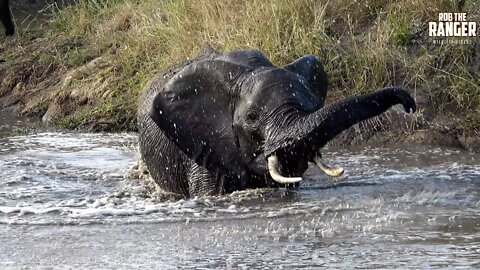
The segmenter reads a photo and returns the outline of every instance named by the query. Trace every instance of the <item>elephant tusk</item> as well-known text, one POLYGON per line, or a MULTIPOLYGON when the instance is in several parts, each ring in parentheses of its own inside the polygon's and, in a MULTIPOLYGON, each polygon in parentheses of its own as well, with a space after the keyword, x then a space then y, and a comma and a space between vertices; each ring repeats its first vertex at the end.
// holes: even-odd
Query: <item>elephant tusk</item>
POLYGON ((285 177, 280 174, 278 170, 278 166, 279 164, 277 156, 273 155, 269 157, 268 158, 268 167, 269 173, 273 180, 281 184, 291 184, 300 182, 303 179, 300 177, 285 177))
POLYGON ((331 167, 325 164, 319 156, 317 156, 314 158, 314 162, 320 170, 321 170, 326 174, 330 176, 336 177, 340 176, 344 173, 344 169, 340 167, 331 167))

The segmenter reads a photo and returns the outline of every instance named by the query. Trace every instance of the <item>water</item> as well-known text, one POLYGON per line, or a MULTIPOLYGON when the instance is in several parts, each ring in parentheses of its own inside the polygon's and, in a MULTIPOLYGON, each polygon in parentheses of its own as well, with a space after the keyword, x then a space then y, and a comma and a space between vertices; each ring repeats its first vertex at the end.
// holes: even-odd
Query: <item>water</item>
POLYGON ((150 186, 139 180, 125 178, 125 174, 138 160, 136 134, 39 133, 25 136, 4 136, 0 141, 0 268, 93 268, 97 269, 140 268, 172 269, 179 268, 243 268, 247 269, 348 268, 476 268, 480 267, 480 155, 457 150, 424 146, 410 147, 329 149, 323 152, 329 163, 345 167, 347 175, 338 180, 325 177, 312 167, 306 174, 307 179, 297 190, 269 189, 244 191, 221 197, 199 198, 188 200, 168 199, 169 195, 151 194, 150 186))

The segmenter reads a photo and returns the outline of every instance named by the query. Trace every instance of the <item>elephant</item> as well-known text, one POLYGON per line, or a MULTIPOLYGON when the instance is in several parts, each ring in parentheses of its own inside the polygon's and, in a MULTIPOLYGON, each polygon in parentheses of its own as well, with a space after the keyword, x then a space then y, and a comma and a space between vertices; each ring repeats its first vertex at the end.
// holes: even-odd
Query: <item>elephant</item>
POLYGON ((306 55, 282 67, 276 67, 258 50, 240 50, 221 54, 211 49, 190 60, 185 61, 157 75, 146 86, 139 100, 137 114, 140 154, 156 184, 162 189, 188 197, 225 194, 249 188, 274 187, 296 187, 302 179, 302 174, 307 170, 309 161, 315 164, 328 175, 337 176, 343 173, 343 168, 327 166, 322 160, 320 149, 344 130, 361 121, 380 115, 395 104, 402 104, 405 111, 411 113, 416 110, 416 104, 412 96, 405 90, 399 87, 389 87, 367 94, 343 99, 324 106, 327 93, 328 79, 323 66, 314 55, 306 55))
POLYGON ((8 0, 0 0, 0 20, 5 28, 5 35, 10 36, 14 34, 14 25, 12 19, 8 0))

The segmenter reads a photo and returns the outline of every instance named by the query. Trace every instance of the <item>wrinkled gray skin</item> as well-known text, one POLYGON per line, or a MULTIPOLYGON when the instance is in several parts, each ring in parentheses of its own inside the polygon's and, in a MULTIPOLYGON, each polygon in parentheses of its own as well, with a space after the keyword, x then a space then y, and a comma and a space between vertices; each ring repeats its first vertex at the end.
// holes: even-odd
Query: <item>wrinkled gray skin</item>
POLYGON ((141 155, 157 184, 163 189, 186 196, 217 195, 248 188, 280 186, 270 177, 267 166, 267 158, 275 154, 280 163, 278 169, 282 176, 301 176, 322 147, 330 140, 347 128, 361 121, 379 115, 395 104, 402 104, 407 112, 415 112, 415 102, 407 92, 400 88, 385 88, 373 93, 341 100, 324 107, 327 90, 327 76, 321 64, 315 56, 307 55, 281 68, 276 67, 264 56, 256 50, 235 51, 221 55, 207 48, 196 58, 178 65, 156 76, 146 87, 139 103, 138 118, 141 155))

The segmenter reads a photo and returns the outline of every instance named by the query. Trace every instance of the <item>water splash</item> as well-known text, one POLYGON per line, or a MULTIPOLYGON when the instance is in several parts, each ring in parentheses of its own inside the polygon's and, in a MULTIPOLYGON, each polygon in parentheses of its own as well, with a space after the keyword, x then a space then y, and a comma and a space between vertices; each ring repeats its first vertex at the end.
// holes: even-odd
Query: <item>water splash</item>
POLYGON ((306 181, 297 190, 263 189, 241 191, 221 197, 205 197, 186 200, 157 189, 148 178, 145 168, 137 164, 138 158, 136 134, 95 134, 43 133, 34 135, 0 138, 0 169, 0 267, 48 267, 54 258, 63 262, 62 266, 135 267, 173 268, 177 267, 224 268, 304 267, 351 268, 356 266, 368 268, 438 267, 442 268, 479 266, 480 243, 480 156, 454 149, 422 147, 402 148, 367 148, 327 149, 324 156, 328 161, 347 169, 343 178, 328 178, 312 167, 305 174, 306 181))

